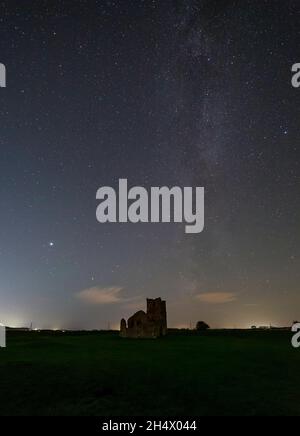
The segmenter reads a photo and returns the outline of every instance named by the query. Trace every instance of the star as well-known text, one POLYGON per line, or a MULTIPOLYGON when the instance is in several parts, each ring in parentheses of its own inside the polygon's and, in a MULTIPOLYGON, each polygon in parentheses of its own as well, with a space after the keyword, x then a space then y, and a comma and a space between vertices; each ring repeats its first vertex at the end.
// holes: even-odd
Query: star
POLYGON ((49 243, 49 247, 54 247, 55 243, 54 245, 54 242, 50 241, 49 243))

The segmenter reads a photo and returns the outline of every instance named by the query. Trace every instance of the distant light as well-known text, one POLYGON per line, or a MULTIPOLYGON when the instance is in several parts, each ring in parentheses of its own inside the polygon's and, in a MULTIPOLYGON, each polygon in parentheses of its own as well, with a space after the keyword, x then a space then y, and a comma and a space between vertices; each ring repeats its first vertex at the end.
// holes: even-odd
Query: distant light
POLYGON ((49 242, 49 246, 52 247, 54 247, 54 242, 49 242))

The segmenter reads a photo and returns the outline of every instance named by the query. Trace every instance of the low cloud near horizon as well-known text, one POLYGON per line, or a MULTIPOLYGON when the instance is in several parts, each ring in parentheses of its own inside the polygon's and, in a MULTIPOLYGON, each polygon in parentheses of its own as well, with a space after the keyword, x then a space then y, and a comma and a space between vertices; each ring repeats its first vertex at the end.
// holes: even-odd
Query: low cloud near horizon
POLYGON ((205 293, 196 295, 195 298, 200 301, 204 303, 211 304, 224 304, 236 301, 238 296, 234 293, 229 293, 217 292, 215 293, 205 293))
POLYGON ((108 287, 94 286, 96 287, 89 288, 81 291, 77 294, 77 298, 84 302, 88 304, 98 305, 119 304, 137 305, 137 300, 141 298, 139 296, 130 298, 127 298, 122 295, 123 287, 108 287))
POLYGON ((98 305, 111 304, 120 303, 126 300, 120 295, 123 288, 119 287, 98 287, 96 286, 91 288, 80 291, 77 295, 78 298, 86 303, 91 304, 100 304, 98 305))

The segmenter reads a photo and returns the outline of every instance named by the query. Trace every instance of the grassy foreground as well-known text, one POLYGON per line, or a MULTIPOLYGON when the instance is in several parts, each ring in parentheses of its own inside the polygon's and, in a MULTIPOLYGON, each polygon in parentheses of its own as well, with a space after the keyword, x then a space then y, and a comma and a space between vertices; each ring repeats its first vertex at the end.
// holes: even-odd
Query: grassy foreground
POLYGON ((114 333, 55 333, 8 333, 8 349, 0 349, 0 415, 48 415, 157 416, 254 415, 300 415, 300 350, 293 349, 290 344, 291 334, 287 332, 212 332, 201 335, 172 334, 162 340, 123 340, 114 333))

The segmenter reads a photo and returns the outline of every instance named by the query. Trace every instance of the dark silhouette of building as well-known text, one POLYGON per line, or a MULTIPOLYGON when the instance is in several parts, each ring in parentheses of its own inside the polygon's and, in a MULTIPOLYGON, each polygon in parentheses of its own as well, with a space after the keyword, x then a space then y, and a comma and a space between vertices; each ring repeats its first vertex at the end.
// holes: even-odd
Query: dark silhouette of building
POLYGON ((121 320, 120 332, 120 336, 126 338, 156 338, 167 335, 167 325, 166 302, 161 300, 161 297, 156 299, 147 299, 147 312, 139 311, 132 316, 128 319, 128 323, 126 323, 125 318, 121 320))

